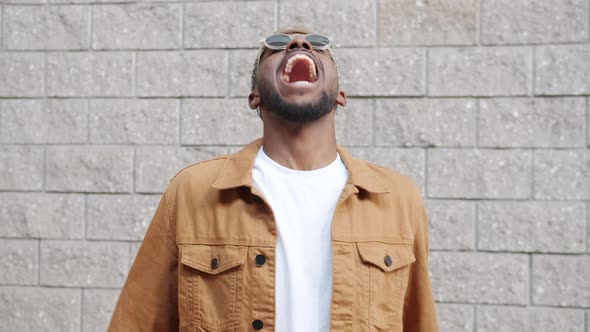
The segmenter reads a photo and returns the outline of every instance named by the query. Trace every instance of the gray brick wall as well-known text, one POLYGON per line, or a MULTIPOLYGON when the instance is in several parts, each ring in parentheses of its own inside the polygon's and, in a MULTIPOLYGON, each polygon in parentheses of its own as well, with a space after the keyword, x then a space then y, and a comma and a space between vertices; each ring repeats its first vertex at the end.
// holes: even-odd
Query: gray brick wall
POLYGON ((431 271, 442 331, 545 331, 590 332, 590 0, 371 0, 359 1, 265 0, 261 1, 75 0, 0 0, 0 311, 1 331, 104 331, 123 282, 167 182, 181 167, 235 150, 261 134, 261 122, 247 106, 250 72, 260 37, 279 26, 301 21, 335 37, 342 84, 350 98, 348 107, 339 110, 336 120, 338 140, 356 155, 408 174, 423 190, 430 218, 431 271))

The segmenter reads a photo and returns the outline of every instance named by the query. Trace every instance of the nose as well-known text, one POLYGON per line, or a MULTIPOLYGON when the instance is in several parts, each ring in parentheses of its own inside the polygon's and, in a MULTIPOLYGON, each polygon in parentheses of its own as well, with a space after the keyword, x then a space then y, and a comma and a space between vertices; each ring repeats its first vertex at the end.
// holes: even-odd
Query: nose
POLYGON ((287 44, 286 48, 288 52, 289 51, 297 49, 305 49, 311 51, 312 49, 312 45, 303 37, 305 36, 296 36, 287 44))

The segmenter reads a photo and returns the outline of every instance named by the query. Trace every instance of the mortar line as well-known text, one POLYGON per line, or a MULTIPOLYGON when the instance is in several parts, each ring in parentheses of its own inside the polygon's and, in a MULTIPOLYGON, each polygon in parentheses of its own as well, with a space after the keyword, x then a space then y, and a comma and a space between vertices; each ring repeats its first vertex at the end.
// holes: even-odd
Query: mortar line
POLYGON ((477 331, 477 304, 473 304, 475 305, 472 305, 473 317, 472 325, 473 327, 473 331, 477 331))
POLYGON ((85 289, 83 288, 81 288, 80 299, 80 323, 79 328, 80 332, 83 332, 83 315, 84 301, 84 297, 85 289))
POLYGON ((589 116, 590 108, 589 106, 590 102, 590 97, 586 98, 585 99, 585 115, 586 131, 585 135, 586 141, 586 147, 590 147, 590 120, 590 114, 589 116))
POLYGON ((476 1, 476 7, 477 5, 476 12, 476 46, 482 46, 482 36, 481 38, 482 32, 482 18, 481 20, 483 8, 482 10, 482 8, 481 1, 476 1))
POLYGON ((533 304, 533 254, 529 252, 528 256, 529 262, 529 279, 528 277, 529 285, 528 289, 529 293, 528 300, 528 304, 532 306, 533 304))
POLYGON ((41 238, 37 239, 37 244, 38 248, 37 249, 38 261, 37 276, 37 280, 36 285, 39 286, 41 285, 41 238))

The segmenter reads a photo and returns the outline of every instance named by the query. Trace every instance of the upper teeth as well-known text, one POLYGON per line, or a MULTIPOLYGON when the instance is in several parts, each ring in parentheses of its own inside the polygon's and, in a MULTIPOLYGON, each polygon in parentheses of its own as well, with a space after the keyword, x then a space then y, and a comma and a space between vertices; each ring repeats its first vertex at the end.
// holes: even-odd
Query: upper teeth
POLYGON ((316 71, 315 64, 312 59, 308 56, 303 54, 297 54, 288 59, 288 60, 284 70, 283 79, 285 79, 285 81, 289 82, 289 74, 290 74, 294 64, 297 60, 303 60, 307 62, 309 70, 309 74, 312 80, 315 81, 317 77, 316 71))

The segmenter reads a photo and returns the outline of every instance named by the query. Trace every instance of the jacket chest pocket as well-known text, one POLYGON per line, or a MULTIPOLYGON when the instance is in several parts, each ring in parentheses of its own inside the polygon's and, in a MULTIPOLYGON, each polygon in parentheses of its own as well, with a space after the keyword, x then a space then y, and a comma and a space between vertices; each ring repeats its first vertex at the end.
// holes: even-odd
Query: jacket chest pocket
POLYGON ((384 327, 401 323, 405 293, 407 288, 410 264, 416 260, 411 245, 397 244, 391 244, 376 242, 364 242, 362 243, 357 243, 357 248, 362 261, 364 265, 365 280, 368 280, 365 293, 368 297, 369 315, 369 323, 384 327))
POLYGON ((181 252, 181 263, 184 267, 182 272, 186 289, 186 296, 188 304, 190 318, 197 331, 219 331, 232 330, 239 321, 239 313, 242 294, 243 265, 247 254, 247 247, 243 246, 219 245, 182 245, 181 252))

